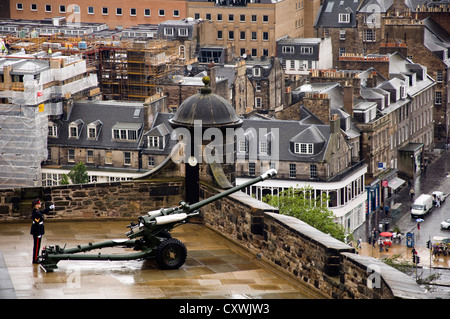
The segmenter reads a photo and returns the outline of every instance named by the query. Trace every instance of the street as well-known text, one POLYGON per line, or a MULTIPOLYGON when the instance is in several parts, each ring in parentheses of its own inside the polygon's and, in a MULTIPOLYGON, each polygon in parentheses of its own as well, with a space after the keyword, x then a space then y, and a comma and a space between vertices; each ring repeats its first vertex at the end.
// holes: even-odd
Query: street
POLYGON ((430 213, 423 217, 424 221, 420 224, 420 231, 418 230, 416 219, 411 217, 410 212, 414 200, 422 194, 429 194, 438 189, 446 194, 450 193, 450 177, 446 176, 450 174, 450 156, 447 151, 441 155, 428 165, 426 172, 422 172, 412 183, 415 193, 414 199, 410 198, 408 185, 405 183, 401 190, 386 199, 389 206, 392 207, 397 203, 401 204, 400 211, 396 214, 390 214, 387 216, 379 212, 380 216, 376 216, 376 221, 374 225, 370 225, 368 220, 352 234, 355 240, 360 237, 364 240, 367 241, 371 229, 381 223, 388 222, 390 232, 397 225, 405 236, 409 232, 413 232, 415 239, 415 245, 426 247, 426 242, 436 236, 450 237, 450 230, 441 230, 440 223, 445 219, 450 218, 450 195, 441 205, 441 207, 434 207, 430 213))
MULTIPOLYGON (((387 199, 387 202, 390 207, 397 203, 401 203, 400 212, 386 216, 377 216, 375 224, 388 222, 390 232, 397 225, 405 236, 409 232, 414 233, 415 246, 421 257, 421 261, 417 270, 418 276, 424 278, 432 274, 439 274, 439 279, 435 280, 433 285, 424 287, 428 292, 432 298, 437 298, 450 299, 450 269, 444 265, 448 264, 447 260, 450 256, 445 257, 441 256, 434 264, 430 270, 429 265, 430 256, 426 247, 427 240, 433 240, 434 236, 450 237, 450 230, 444 230, 440 228, 440 223, 444 220, 450 217, 450 196, 442 203, 440 207, 434 207, 430 213, 423 217, 424 221, 420 224, 420 231, 417 227, 416 218, 412 218, 410 212, 411 207, 415 199, 422 194, 430 194, 436 190, 442 191, 445 195, 450 193, 450 173, 450 154, 447 152, 442 154, 431 163, 426 170, 412 182, 412 186, 415 190, 414 200, 410 198, 408 184, 404 185, 402 189, 387 199)), ((369 232, 375 225, 369 225, 367 220, 365 224, 353 233, 355 240, 360 237, 367 242, 369 232)), ((406 249, 406 240, 403 240, 399 248, 408 261, 411 255, 410 248, 406 249)), ((377 257, 371 248, 366 248, 366 255, 377 257)), ((396 249, 391 249, 382 256, 395 254, 396 249)), ((364 242, 365 246, 370 246, 364 242)))

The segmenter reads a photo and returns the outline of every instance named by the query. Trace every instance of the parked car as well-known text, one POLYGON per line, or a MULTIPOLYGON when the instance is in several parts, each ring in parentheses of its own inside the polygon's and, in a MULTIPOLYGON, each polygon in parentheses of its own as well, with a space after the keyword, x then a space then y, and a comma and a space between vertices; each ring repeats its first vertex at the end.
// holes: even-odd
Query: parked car
POLYGON ((440 224, 442 229, 450 229, 450 218, 448 219, 447 219, 441 222, 441 224, 440 224))
POLYGON ((425 215, 431 211, 433 207, 433 200, 431 195, 426 194, 422 194, 415 200, 412 206, 411 211, 411 217, 421 217, 425 215))

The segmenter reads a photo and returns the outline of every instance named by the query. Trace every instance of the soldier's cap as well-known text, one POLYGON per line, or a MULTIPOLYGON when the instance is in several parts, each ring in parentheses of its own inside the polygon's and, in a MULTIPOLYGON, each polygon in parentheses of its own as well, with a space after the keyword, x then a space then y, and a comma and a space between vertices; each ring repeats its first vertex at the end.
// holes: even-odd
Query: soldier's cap
POLYGON ((40 200, 41 199, 37 198, 36 199, 32 201, 32 205, 33 207, 38 204, 40 204, 40 200))

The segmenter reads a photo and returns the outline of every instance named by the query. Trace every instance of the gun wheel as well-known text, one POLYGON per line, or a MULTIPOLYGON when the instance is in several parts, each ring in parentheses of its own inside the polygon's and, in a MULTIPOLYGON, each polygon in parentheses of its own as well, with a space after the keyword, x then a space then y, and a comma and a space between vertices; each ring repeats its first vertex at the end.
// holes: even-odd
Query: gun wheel
POLYGON ((161 242, 161 244, 157 247, 155 255, 157 264, 159 268, 164 269, 177 269, 183 265, 186 259, 187 255, 187 250, 184 244, 179 240, 174 238, 170 238, 161 242))

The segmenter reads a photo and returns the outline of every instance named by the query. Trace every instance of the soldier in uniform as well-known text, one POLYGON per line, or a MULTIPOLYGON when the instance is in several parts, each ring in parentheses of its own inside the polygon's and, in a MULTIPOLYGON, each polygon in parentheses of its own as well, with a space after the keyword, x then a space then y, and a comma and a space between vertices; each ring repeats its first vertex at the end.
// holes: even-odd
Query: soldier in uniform
POLYGON ((44 228, 44 214, 48 214, 56 207, 52 204, 47 209, 41 210, 41 203, 39 198, 32 201, 32 215, 31 213, 32 224, 30 234, 33 235, 34 242, 33 251, 33 258, 32 262, 35 264, 40 262, 38 259, 40 247, 42 240, 42 236, 45 233, 44 228))

